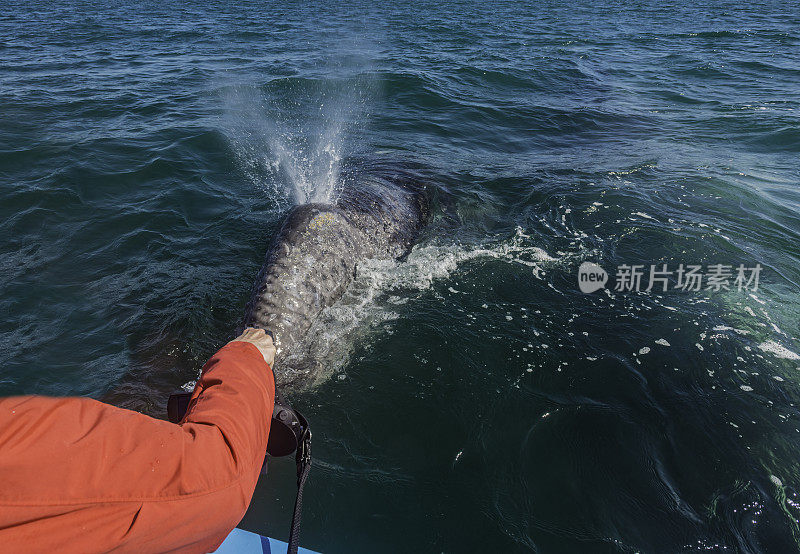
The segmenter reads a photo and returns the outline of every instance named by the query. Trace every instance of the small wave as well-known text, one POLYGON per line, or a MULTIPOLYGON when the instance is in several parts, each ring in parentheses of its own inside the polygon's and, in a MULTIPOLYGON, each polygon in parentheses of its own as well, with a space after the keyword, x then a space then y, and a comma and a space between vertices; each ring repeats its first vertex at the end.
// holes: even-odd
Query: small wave
POLYGON ((713 31, 687 32, 683 33, 671 33, 664 36, 671 38, 702 38, 706 39, 727 38, 739 38, 749 36, 752 32, 744 30, 743 31, 735 30, 715 30, 713 31))
POLYGON ((800 152, 800 128, 792 126, 788 126, 756 135, 750 142, 755 145, 763 146, 770 151, 779 151, 796 153, 800 152))

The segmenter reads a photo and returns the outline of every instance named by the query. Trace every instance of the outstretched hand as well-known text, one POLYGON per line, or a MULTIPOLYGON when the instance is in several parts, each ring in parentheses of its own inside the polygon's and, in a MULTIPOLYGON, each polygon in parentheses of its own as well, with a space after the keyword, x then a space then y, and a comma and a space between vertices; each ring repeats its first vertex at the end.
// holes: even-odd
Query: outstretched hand
POLYGON ((250 328, 246 328, 242 334, 231 342, 247 342, 256 346, 261 353, 264 359, 272 368, 276 350, 271 336, 265 333, 264 329, 250 328))

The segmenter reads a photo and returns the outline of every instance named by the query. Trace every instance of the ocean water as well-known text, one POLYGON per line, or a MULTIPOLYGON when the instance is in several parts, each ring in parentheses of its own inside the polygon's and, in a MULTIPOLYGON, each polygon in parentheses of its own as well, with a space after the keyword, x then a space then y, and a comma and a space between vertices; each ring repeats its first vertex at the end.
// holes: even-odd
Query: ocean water
MULTIPOLYGON (((363 264, 347 297, 319 318, 312 337, 326 376, 292 398, 313 424, 315 464, 305 492, 302 538, 306 546, 327 552, 793 552, 800 546, 800 322, 800 10, 794 2, 636 1, 460 2, 73 2, 36 0, 6 4, 0 15, 0 394, 87 395, 163 417, 166 395, 193 379, 208 355, 232 336, 269 242, 285 213, 296 203, 326 200, 371 163, 403 168, 431 188, 434 218, 406 262, 363 264), (613 286, 620 265, 762 267, 757 290, 679 290, 620 290, 613 286), (594 261, 612 275, 605 289, 586 295, 578 289, 578 267, 594 261)), ((275 460, 258 487, 242 528, 285 539, 294 497, 294 462, 275 460)))

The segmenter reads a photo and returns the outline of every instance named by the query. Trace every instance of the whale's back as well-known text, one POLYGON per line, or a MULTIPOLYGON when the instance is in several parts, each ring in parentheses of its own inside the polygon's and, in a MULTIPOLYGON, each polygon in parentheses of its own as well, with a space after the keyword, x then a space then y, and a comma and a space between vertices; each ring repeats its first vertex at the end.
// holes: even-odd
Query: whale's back
POLYGON ((397 259, 409 252, 428 217, 428 201, 423 189, 394 187, 376 190, 368 186, 362 189, 342 192, 334 204, 306 204, 291 209, 268 251, 265 262, 258 275, 244 320, 244 325, 274 330, 277 339, 276 374, 279 384, 295 383, 304 376, 300 373, 280 364, 290 349, 301 342, 314 320, 322 310, 334 304, 344 293, 354 278, 359 261, 370 258, 397 259))

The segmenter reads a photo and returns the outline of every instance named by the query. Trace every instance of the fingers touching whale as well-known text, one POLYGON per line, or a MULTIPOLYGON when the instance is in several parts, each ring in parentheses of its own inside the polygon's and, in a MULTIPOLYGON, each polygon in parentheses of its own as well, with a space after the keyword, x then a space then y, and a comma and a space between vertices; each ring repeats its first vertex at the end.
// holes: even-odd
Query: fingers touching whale
POLYGON ((427 196, 422 188, 395 185, 379 186, 373 184, 350 188, 340 192, 338 198, 330 204, 308 204, 297 206, 290 211, 268 250, 265 261, 257 277, 244 319, 244 325, 274 330, 277 339, 276 376, 279 385, 294 384, 307 376, 282 366, 281 362, 292 347, 299 344, 320 312, 340 299, 354 278, 359 261, 370 258, 399 259, 408 253, 427 220, 429 209, 427 196))

